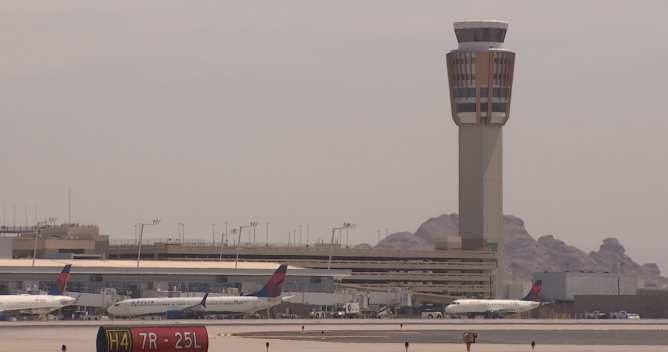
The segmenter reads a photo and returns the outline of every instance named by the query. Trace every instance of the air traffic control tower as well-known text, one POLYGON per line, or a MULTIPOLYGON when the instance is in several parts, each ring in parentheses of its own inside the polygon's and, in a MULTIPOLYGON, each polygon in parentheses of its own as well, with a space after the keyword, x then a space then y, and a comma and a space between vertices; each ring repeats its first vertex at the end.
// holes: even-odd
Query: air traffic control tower
MULTIPOLYGON (((491 20, 455 22, 454 27, 459 47, 446 55, 452 114, 452 118, 459 129, 459 231, 463 249, 474 250, 485 249, 498 251, 498 267, 503 269, 502 224, 503 209, 502 156, 502 128, 507 122, 509 117, 515 57, 514 53, 503 48, 508 26, 508 22, 491 20)), ((502 298, 502 270, 497 270, 496 297, 502 298)))

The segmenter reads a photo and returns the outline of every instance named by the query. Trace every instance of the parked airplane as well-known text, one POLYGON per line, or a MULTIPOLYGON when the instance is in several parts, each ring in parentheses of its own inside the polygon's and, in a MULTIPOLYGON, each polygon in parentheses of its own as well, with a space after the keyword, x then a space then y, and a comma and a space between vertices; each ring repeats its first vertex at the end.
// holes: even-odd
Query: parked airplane
POLYGON ((65 266, 55 282, 49 289, 46 295, 31 295, 27 294, 17 295, 0 295, 0 313, 5 315, 25 313, 32 314, 46 314, 77 302, 75 298, 64 295, 65 290, 69 276, 71 265, 69 264, 65 266))
POLYGON ((287 265, 281 265, 262 289, 247 296, 208 297, 208 293, 201 299, 197 297, 151 298, 130 299, 119 302, 108 308, 107 312, 111 315, 120 317, 163 314, 170 318, 182 318, 191 316, 215 313, 220 314, 230 314, 249 313, 270 308, 281 303, 291 297, 281 297, 282 290, 287 270, 287 265))
POLYGON ((525 312, 553 302, 539 302, 539 295, 542 285, 542 280, 537 280, 532 287, 528 294, 521 300, 499 299, 459 299, 454 301, 444 309, 447 314, 460 315, 466 315, 470 318, 474 318, 478 315, 486 316, 484 318, 500 318, 503 314, 510 313, 525 312))

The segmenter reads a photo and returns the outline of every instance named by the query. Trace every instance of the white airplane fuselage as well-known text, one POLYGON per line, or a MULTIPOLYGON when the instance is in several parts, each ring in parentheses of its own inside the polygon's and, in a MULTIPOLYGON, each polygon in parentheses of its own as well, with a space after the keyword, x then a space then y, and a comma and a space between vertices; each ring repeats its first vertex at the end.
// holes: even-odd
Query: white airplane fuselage
POLYGON ((67 296, 45 295, 0 295, 0 312, 11 313, 45 314, 62 308, 72 304, 75 302, 75 298, 67 296))
POLYGON ((233 297, 208 297, 205 303, 206 307, 198 306, 202 302, 202 297, 152 298, 130 299, 119 302, 112 306, 106 311, 115 316, 133 316, 165 314, 169 311, 186 311, 197 313, 250 313, 272 307, 281 303, 283 298, 279 297, 269 298, 265 297, 243 296, 237 296, 233 297), (187 307, 195 307, 190 309, 187 307))
POLYGON ((445 310, 447 314, 461 314, 476 313, 480 314, 488 312, 512 313, 527 312, 540 306, 541 302, 517 300, 493 299, 486 300, 484 299, 459 299, 447 306, 445 310))

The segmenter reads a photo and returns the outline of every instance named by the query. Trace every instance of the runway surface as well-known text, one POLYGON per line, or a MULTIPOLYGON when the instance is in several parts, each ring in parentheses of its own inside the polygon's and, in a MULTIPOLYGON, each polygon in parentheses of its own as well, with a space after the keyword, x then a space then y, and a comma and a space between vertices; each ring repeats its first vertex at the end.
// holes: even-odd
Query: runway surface
MULTIPOLYGON (((668 346, 668 332, 659 330, 648 331, 640 330, 591 330, 587 331, 577 330, 498 330, 480 331, 472 328, 470 332, 476 332, 478 337, 476 343, 491 344, 528 344, 532 341, 543 344, 602 345, 622 345, 626 344, 647 345, 661 345, 668 346)), ((401 344, 407 341, 411 343, 446 344, 462 344, 463 330, 405 330, 399 331, 377 330, 335 330, 307 331, 303 332, 293 331, 252 332, 235 334, 234 336, 267 340, 276 339, 299 341, 322 341, 346 343, 380 343, 401 344)))
MULTIPOLYGON (((193 321, 159 321, 167 325, 206 324, 209 336, 209 351, 265 352, 265 343, 270 342, 270 352, 345 352, 384 352, 391 351, 404 352, 404 341, 410 341, 409 352, 435 352, 466 351, 460 336, 465 331, 478 332, 478 340, 471 350, 489 352, 531 351, 528 343, 534 339, 537 343, 536 351, 547 352, 592 352, 596 351, 621 352, 655 352, 668 350, 668 324, 570 324, 508 324, 504 321, 482 324, 469 323, 464 320, 459 322, 423 323, 419 320, 404 323, 402 331, 395 321, 377 325, 372 319, 364 324, 350 325, 343 322, 321 323, 311 320, 297 322, 280 320, 256 321, 252 325, 229 322, 208 325, 209 320, 193 321), (325 339, 316 337, 321 331, 325 331, 325 339), (238 336, 249 333, 255 334, 254 338, 238 336), (535 327, 530 330, 523 328, 527 326, 535 327), (301 324, 305 332, 301 334, 301 324)), ((95 352, 95 338, 101 322, 55 322, 33 324, 25 322, 8 322, 0 324, 0 352, 36 352, 59 351, 62 344, 66 344, 69 352, 95 352)), ((107 321, 103 325, 155 325, 156 321, 107 321)))

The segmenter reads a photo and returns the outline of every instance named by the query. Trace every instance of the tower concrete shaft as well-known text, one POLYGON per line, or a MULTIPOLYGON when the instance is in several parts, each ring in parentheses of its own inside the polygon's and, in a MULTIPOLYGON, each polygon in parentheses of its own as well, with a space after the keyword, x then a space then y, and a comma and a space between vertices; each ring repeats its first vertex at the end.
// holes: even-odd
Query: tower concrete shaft
POLYGON ((515 53, 503 48, 508 24, 502 21, 465 21, 454 23, 454 29, 460 46, 446 55, 450 93, 452 117, 459 130, 459 197, 460 233, 463 249, 472 250, 492 250, 497 252, 498 265, 495 297, 502 297, 504 256, 502 243, 503 195, 502 170, 502 128, 508 121, 510 109, 515 53))

